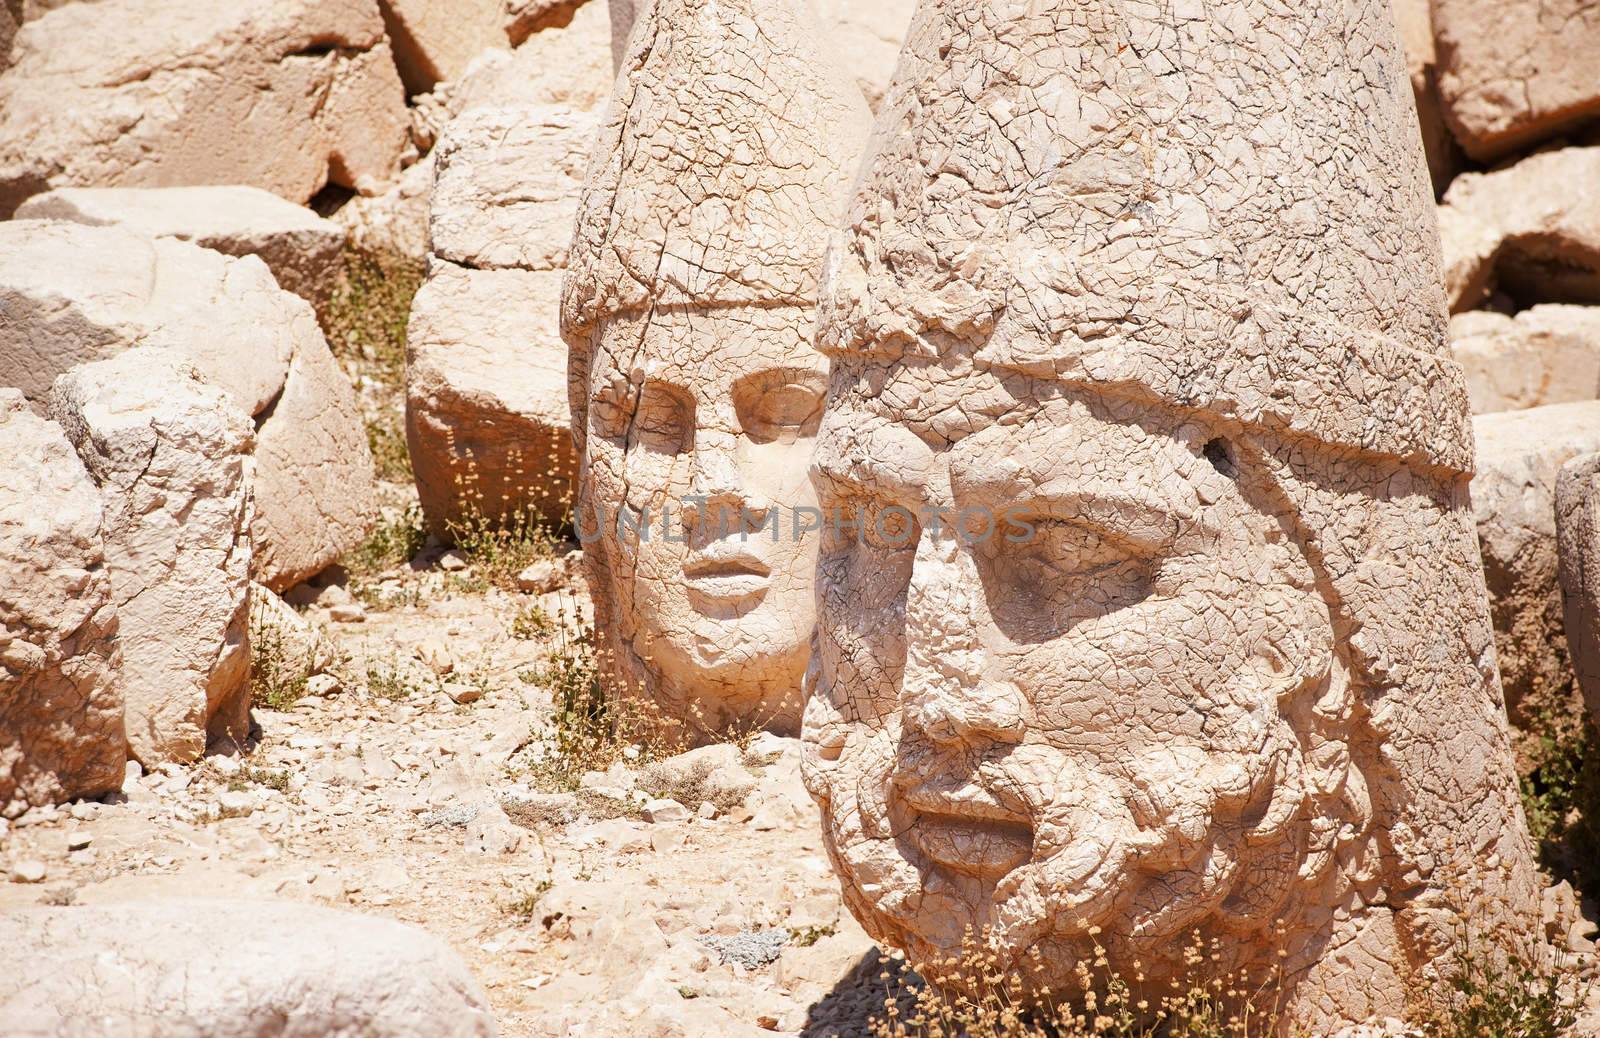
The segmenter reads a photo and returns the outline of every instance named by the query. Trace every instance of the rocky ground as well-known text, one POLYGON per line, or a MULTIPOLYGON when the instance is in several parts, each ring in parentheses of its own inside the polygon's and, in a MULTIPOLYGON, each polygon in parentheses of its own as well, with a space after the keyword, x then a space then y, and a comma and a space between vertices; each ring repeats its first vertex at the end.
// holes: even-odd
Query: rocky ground
MULTIPOLYGON (((340 691, 306 695, 284 710, 256 709, 259 739, 248 753, 143 775, 133 763, 121 796, 23 815, 6 833, 0 909, 34 903, 105 903, 163 895, 301 899, 414 923, 451 943, 489 991, 504 1035, 857 1034, 875 1001, 876 949, 843 909, 821 845, 816 813, 798 778, 798 743, 768 736, 582 776, 577 792, 546 793, 549 697, 537 676, 564 634, 526 637, 535 606, 555 617, 578 601, 568 587, 540 596, 471 588, 472 569, 446 571, 436 565, 420 572, 404 567, 381 584, 393 608, 367 610, 362 623, 332 622, 346 596, 325 590, 304 613, 333 640, 340 691)), ((221 925, 250 926, 248 909, 221 925)))

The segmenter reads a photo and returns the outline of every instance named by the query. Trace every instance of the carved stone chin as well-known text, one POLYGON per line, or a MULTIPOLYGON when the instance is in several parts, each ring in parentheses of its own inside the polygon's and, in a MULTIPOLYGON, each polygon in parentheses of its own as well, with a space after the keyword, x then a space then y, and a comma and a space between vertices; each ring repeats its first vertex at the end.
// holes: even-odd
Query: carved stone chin
POLYGON ((828 62, 808 7, 799 0, 659 0, 635 30, 586 187, 563 295, 563 333, 571 349, 570 392, 580 464, 578 514, 606 681, 614 690, 646 695, 699 739, 754 726, 797 732, 814 609, 815 523, 807 467, 827 387, 827 360, 812 346, 817 271, 867 133, 868 116, 858 88, 828 62))
POLYGON ((1465 489, 1472 465, 1462 374, 1449 357, 1427 180, 1387 2, 1291 6, 1233 0, 1196 7, 1097 0, 1022 5, 926 0, 915 23, 821 290, 819 343, 834 361, 812 471, 822 512, 859 518, 824 530, 817 570, 818 627, 804 724, 805 772, 848 903, 870 932, 927 965, 958 954, 971 934, 1030 982, 1071 998, 1102 947, 1113 971, 1158 993, 1197 976, 1184 954, 1197 938, 1218 955, 1204 967, 1274 992, 1287 1030, 1324 1033, 1405 1013, 1407 992, 1442 975, 1463 918, 1504 940, 1529 937, 1538 915, 1465 489))

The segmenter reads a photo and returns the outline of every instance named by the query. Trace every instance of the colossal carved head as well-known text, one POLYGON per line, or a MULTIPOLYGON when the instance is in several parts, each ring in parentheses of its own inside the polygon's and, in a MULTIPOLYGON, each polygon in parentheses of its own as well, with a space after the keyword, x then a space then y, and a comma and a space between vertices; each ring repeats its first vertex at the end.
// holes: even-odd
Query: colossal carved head
POLYGON ((807 7, 793 0, 657 0, 635 29, 585 191, 564 291, 562 331, 570 347, 570 393, 580 464, 578 509, 606 679, 615 687, 645 693, 701 736, 736 725, 796 731, 814 607, 815 522, 796 511, 815 505, 806 472, 826 389, 826 360, 812 347, 817 270, 848 191, 848 173, 866 140, 869 118, 858 90, 826 61, 807 7))
POLYGON ((819 341, 834 363, 812 474, 823 509, 860 518, 831 525, 819 552, 817 645, 805 722, 805 771, 848 902, 870 932, 928 962, 959 952, 969 932, 1030 981, 1069 994, 1102 945, 1114 970, 1166 992, 1196 934, 1220 956, 1209 968, 1266 979, 1281 967, 1286 1022, 1313 1030, 1404 1013, 1405 990, 1444 962, 1457 916, 1475 896, 1512 906, 1505 933, 1528 932, 1534 885, 1517 799, 1466 492, 1472 461, 1463 380, 1448 354, 1432 209, 1405 73, 1386 2, 1287 6, 1244 0, 1195 5, 1098 0, 1019 3, 925 0, 883 109, 851 212, 823 277, 819 341))

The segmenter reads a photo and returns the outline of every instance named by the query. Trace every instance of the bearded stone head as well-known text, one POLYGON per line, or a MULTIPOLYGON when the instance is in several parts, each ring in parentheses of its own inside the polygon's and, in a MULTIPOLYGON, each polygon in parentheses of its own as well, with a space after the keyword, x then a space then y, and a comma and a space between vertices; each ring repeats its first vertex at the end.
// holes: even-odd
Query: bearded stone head
POLYGON ((1452 923, 1475 897, 1511 906, 1506 933, 1531 933, 1533 875, 1518 805, 1466 492, 1472 462, 1463 381, 1448 352, 1431 201, 1387 3, 1284 6, 1241 0, 1204 5, 1098 0, 1019 4, 930 0, 920 10, 823 281, 819 340, 834 362, 812 473, 827 526, 818 555, 818 629, 805 722, 805 772, 848 903, 870 932, 929 964, 959 953, 970 937, 1028 983, 1072 996, 1102 950, 1112 971, 1161 993, 1194 973, 1184 953, 1199 940, 1210 971, 1272 982, 1285 1025, 1316 1032, 1404 1013, 1406 992, 1446 961, 1452 923))
POLYGON ((570 347, 570 394, 580 466, 576 520, 583 540, 604 678, 616 693, 644 695, 701 740, 739 728, 796 732, 811 629, 817 523, 807 469, 825 395, 827 361, 812 345, 817 277, 829 229, 837 222, 870 120, 858 89, 829 62, 809 8, 799 0, 659 0, 640 15, 586 185, 563 294, 563 333, 570 347))

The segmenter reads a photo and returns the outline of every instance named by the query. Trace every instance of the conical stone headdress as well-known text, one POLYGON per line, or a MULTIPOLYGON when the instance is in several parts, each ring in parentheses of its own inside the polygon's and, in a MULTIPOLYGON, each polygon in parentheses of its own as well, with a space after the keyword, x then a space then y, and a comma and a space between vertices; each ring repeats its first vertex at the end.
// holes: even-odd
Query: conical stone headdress
POLYGON ((564 287, 563 330, 569 341, 582 336, 604 316, 661 308, 815 303, 817 279, 829 232, 838 219, 871 120, 857 87, 824 56, 809 8, 798 0, 654 0, 636 25, 585 191, 564 287))
POLYGON ((1403 60, 1381 2, 1274 5, 1247 0, 1001 4, 947 0, 924 4, 879 122, 877 143, 822 301, 822 347, 831 351, 940 352, 948 338, 982 345, 976 362, 1158 398, 1291 435, 1462 472, 1472 468, 1463 379, 1448 352, 1432 201, 1403 60))

